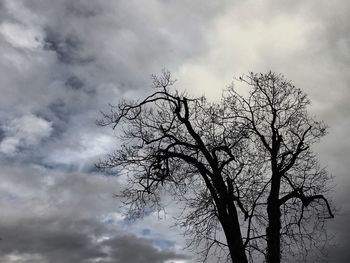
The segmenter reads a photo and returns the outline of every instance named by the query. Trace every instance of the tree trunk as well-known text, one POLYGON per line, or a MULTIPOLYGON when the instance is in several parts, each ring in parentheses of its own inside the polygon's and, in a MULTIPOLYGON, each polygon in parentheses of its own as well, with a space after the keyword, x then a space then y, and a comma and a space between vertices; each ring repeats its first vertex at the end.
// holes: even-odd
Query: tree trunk
POLYGON ((247 258, 245 253, 245 249, 243 243, 240 227, 237 212, 235 207, 232 204, 226 212, 222 211, 220 218, 221 223, 226 237, 227 243, 230 253, 231 259, 233 263, 248 263, 247 258))
POLYGON ((266 259, 267 263, 279 263, 281 259, 280 249, 280 235, 281 223, 280 219, 281 215, 279 204, 279 199, 280 179, 278 175, 276 176, 273 175, 270 194, 268 198, 267 204, 268 222, 268 226, 266 230, 267 242, 267 254, 266 259))

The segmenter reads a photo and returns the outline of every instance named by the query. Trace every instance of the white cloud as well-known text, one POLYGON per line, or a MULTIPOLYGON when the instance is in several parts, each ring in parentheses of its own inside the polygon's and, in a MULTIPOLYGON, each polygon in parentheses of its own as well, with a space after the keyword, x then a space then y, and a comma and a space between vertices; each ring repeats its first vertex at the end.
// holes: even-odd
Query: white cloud
POLYGON ((42 41, 43 37, 41 32, 32 27, 27 27, 23 25, 16 23, 2 23, 0 26, 0 32, 7 41, 10 44, 14 47, 17 48, 36 49, 42 47, 42 41))
POLYGON ((264 1, 244 1, 233 8, 229 9, 219 18, 211 24, 210 33, 206 35, 206 40, 209 44, 206 54, 194 60, 183 63, 175 75, 181 81, 181 86, 199 95, 205 94, 212 99, 219 99, 221 96, 221 90, 229 85, 234 78, 251 71, 262 72, 270 70, 283 72, 290 62, 290 59, 303 53, 308 46, 309 35, 316 29, 316 25, 306 17, 302 15, 296 14, 272 15, 273 10, 266 9, 264 1), (284 67, 278 64, 283 61, 284 67))
POLYGON ((19 147, 25 147, 37 145, 42 139, 49 137, 53 129, 52 127, 52 123, 44 119, 34 115, 30 114, 11 120, 7 125, 3 125, 2 129, 5 131, 6 137, 1 141, 0 146, 0 152, 5 154, 12 155, 17 151, 19 147))
POLYGON ((55 145, 50 146, 53 148, 44 158, 44 161, 50 164, 55 165, 64 165, 70 167, 76 167, 78 171, 82 171, 86 166, 92 165, 98 161, 98 159, 110 152, 115 148, 116 140, 113 136, 106 134, 91 133, 87 131, 83 132, 77 130, 75 135, 68 133, 64 135, 61 140, 66 142, 66 144, 62 144, 59 140, 55 145))

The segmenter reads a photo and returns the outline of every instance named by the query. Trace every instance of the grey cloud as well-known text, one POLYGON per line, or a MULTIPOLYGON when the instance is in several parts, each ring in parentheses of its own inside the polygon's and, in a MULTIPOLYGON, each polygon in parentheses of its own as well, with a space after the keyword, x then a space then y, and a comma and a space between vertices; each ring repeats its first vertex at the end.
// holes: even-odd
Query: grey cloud
POLYGON ((82 1, 76 1, 72 2, 67 2, 67 6, 66 7, 67 13, 71 13, 74 15, 72 16, 84 17, 89 18, 97 15, 102 12, 102 8, 95 2, 88 5, 86 5, 86 2, 82 1))
POLYGON ((83 64, 87 63, 92 62, 92 59, 87 57, 79 57, 79 53, 78 51, 82 48, 82 44, 78 38, 74 35, 69 35, 64 37, 64 39, 60 39, 56 34, 47 30, 46 33, 46 37, 44 40, 44 49, 55 52, 59 61, 60 62, 66 64, 83 64))
POLYGON ((66 86, 71 88, 74 89, 81 89, 84 85, 84 83, 79 78, 75 76, 70 76, 72 77, 69 77, 65 83, 66 86))
POLYGON ((337 234, 333 236, 333 245, 329 249, 329 258, 334 262, 346 262, 350 257, 349 243, 350 235, 350 228, 348 223, 350 216, 350 210, 348 206, 346 209, 342 209, 338 214, 338 218, 328 226, 332 229, 332 232, 337 234))

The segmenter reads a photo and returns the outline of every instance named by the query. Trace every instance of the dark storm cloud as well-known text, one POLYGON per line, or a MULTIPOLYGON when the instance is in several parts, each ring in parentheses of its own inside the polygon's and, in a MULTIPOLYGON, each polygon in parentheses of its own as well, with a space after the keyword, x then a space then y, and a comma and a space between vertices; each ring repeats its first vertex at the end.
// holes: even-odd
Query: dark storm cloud
POLYGON ((0 202, 2 209, 2 213, 0 221, 0 234, 1 238, 0 247, 0 262, 35 262, 39 263, 52 262, 94 262, 93 260, 100 262, 164 262, 171 259, 180 259, 185 257, 172 251, 161 251, 152 246, 152 241, 136 237, 130 234, 126 234, 115 224, 108 224, 102 219, 104 215, 116 213, 114 211, 118 201, 110 197, 117 188, 115 180, 97 175, 71 174, 66 174, 37 167, 25 166, 14 168, 3 165, 0 174, 1 181, 5 183, 0 188, 0 202))
POLYGON ((103 244, 113 248, 112 259, 111 261, 106 261, 106 263, 109 262, 132 263, 136 262, 141 263, 147 263, 152 262, 157 263, 161 263, 172 260, 181 259, 186 259, 186 257, 181 255, 177 255, 171 251, 165 251, 167 250, 161 252, 153 247, 149 241, 145 239, 142 239, 130 236, 123 236, 125 237, 111 239, 104 241, 103 244), (136 250, 139 253, 135 253, 136 250))
POLYGON ((23 262, 28 262, 28 259, 39 256, 40 260, 36 261, 37 263, 46 262, 93 262, 98 259, 98 262, 145 263, 153 262, 158 263, 162 263, 167 260, 184 259, 184 255, 179 255, 172 251, 161 251, 152 246, 150 241, 148 240, 129 235, 118 235, 112 238, 103 237, 99 240, 96 236, 103 234, 111 235, 109 231, 94 221, 74 221, 74 218, 60 219, 58 222, 52 219, 46 221, 35 218, 31 220, 26 219, 18 222, 14 225, 6 225, 2 224, 0 228, 2 241, 0 248, 2 261, 11 262, 11 256, 24 256, 23 262))
POLYGON ((92 262, 98 260, 98 262, 143 263, 162 263, 168 260, 182 259, 186 257, 177 254, 172 251, 161 251, 152 246, 149 240, 139 238, 129 235, 116 236, 112 238, 98 240, 93 235, 97 235, 102 233, 109 234, 106 230, 93 221, 78 221, 71 218, 57 221, 44 221, 36 219, 24 220, 14 225, 6 226, 2 225, 0 229, 2 240, 0 249, 1 253, 0 259, 5 262, 11 262, 11 256, 24 256, 23 262, 28 262, 28 259, 39 256, 40 260, 36 261, 37 263, 48 262, 92 262))
POLYGON ((47 222, 36 219, 19 221, 16 225, 4 226, 3 223, 0 229, 2 240, 0 249, 3 262, 11 255, 16 255, 20 256, 24 254, 28 256, 39 254, 42 258, 42 262, 82 262, 98 258, 104 258, 108 255, 103 252, 102 248, 91 239, 86 233, 82 233, 82 230, 86 229, 93 233, 94 230, 91 225, 92 222, 73 222, 61 220, 56 225, 54 220, 47 222))

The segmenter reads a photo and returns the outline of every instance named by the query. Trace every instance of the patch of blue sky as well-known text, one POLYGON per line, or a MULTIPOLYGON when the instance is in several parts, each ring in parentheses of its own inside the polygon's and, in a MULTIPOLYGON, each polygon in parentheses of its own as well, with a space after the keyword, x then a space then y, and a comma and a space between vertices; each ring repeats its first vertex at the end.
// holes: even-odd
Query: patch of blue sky
POLYGON ((175 242, 173 241, 168 240, 164 239, 155 239, 154 241, 154 245, 159 248, 162 249, 169 249, 174 247, 175 246, 175 242))

